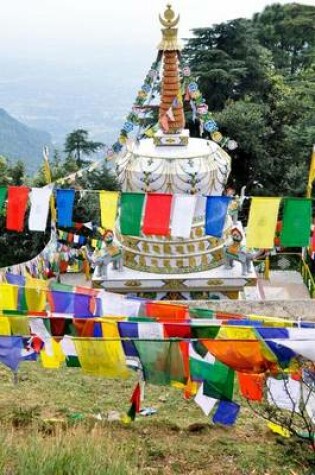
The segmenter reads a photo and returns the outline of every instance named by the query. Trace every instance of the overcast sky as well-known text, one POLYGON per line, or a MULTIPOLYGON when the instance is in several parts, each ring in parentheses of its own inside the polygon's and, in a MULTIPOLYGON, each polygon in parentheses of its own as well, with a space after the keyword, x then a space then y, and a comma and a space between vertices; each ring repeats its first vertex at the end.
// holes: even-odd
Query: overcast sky
MULTIPOLYGON (((157 14, 164 12, 167 0, 1 0, 0 55, 12 57, 61 59, 75 56, 77 59, 92 56, 110 48, 115 51, 124 46, 126 56, 135 56, 140 47, 144 55, 153 50, 160 39, 160 27, 157 14)), ((264 0, 172 0, 172 4, 176 12, 180 12, 181 18, 179 33, 181 37, 187 37, 191 28, 206 26, 240 17, 250 18, 254 13, 262 11, 264 7, 275 2, 264 0)), ((299 3, 313 5, 315 0, 305 0, 299 3)), ((282 4, 293 3, 286 0, 277 0, 282 4)))

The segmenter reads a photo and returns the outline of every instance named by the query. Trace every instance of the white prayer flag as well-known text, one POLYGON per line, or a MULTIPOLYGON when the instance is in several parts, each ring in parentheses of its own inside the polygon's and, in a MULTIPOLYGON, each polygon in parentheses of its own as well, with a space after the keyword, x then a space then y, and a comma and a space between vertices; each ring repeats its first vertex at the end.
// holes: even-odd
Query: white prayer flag
POLYGON ((196 204, 197 199, 195 195, 185 195, 175 194, 173 197, 172 209, 171 228, 171 236, 176 237, 189 238, 190 236, 192 223, 194 216, 196 204))
POLYGON ((142 323, 138 323, 138 331, 139 339, 149 339, 156 340, 154 339, 160 340, 164 339, 164 328, 162 324, 158 323, 140 322, 142 323))
POLYGON ((30 196, 31 205, 28 224, 29 230, 34 231, 40 231, 44 232, 46 229, 47 220, 49 208, 50 198, 52 191, 53 186, 47 186, 43 188, 32 188, 30 196))
POLYGON ((215 403, 219 400, 210 397, 206 395, 204 395, 203 390, 203 383, 202 383, 194 399, 196 403, 202 410, 205 414, 207 417, 215 405, 215 403))
POLYGON ((196 217, 200 217, 204 218, 205 217, 206 209, 206 204, 207 198, 206 196, 198 195, 195 209, 195 213, 194 216, 196 217))
POLYGON ((276 406, 279 408, 289 410, 289 411, 300 412, 299 406, 301 395, 301 386, 300 382, 292 379, 283 380, 279 380, 272 378, 268 378, 267 381, 268 392, 267 393, 267 397, 269 404, 276 406))

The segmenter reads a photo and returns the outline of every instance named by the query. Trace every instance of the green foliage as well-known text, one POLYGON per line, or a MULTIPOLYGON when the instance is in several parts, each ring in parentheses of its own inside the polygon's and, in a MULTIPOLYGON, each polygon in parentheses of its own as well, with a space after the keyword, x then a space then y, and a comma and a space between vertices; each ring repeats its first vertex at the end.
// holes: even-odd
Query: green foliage
POLYGON ((67 135, 64 150, 69 156, 74 158, 76 165, 80 168, 89 162, 81 157, 85 156, 87 157, 101 149, 104 145, 103 143, 89 140, 89 134, 87 130, 81 129, 77 129, 67 135))
POLYGON ((268 7, 262 13, 254 15, 253 20, 238 19, 207 28, 194 30, 195 37, 189 40, 184 51, 184 58, 191 64, 191 69, 195 72, 210 108, 215 112, 215 117, 224 135, 234 138, 239 144, 238 149, 231 153, 233 160, 231 178, 239 188, 253 180, 263 183, 265 195, 305 195, 311 151, 315 135, 315 55, 315 7, 292 4, 282 6, 277 4, 268 7))

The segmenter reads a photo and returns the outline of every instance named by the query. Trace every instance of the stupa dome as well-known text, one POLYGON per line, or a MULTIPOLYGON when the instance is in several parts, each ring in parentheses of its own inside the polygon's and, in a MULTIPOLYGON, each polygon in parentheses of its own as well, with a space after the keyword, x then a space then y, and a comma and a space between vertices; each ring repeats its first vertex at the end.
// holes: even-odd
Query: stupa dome
POLYGON ((123 191, 141 192, 184 193, 207 195, 221 195, 230 172, 231 162, 229 155, 215 142, 198 138, 189 138, 187 146, 155 146, 153 139, 144 139, 128 148, 126 155, 117 159, 116 166, 119 180, 123 191))

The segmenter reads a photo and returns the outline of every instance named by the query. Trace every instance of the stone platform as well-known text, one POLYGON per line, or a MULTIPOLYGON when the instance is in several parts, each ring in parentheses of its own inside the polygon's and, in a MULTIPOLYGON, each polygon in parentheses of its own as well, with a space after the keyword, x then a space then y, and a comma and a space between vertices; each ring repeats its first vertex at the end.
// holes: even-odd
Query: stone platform
POLYGON ((108 279, 98 278, 92 277, 92 286, 95 288, 103 288, 108 291, 146 298, 165 300, 163 299, 176 300, 182 299, 186 300, 207 299, 237 299, 242 298, 241 294, 245 286, 257 287, 257 276, 252 265, 251 272, 244 276, 242 274, 241 263, 235 262, 233 269, 226 269, 223 265, 207 271, 184 274, 173 274, 149 273, 135 270, 124 267, 122 272, 108 268, 108 279))

